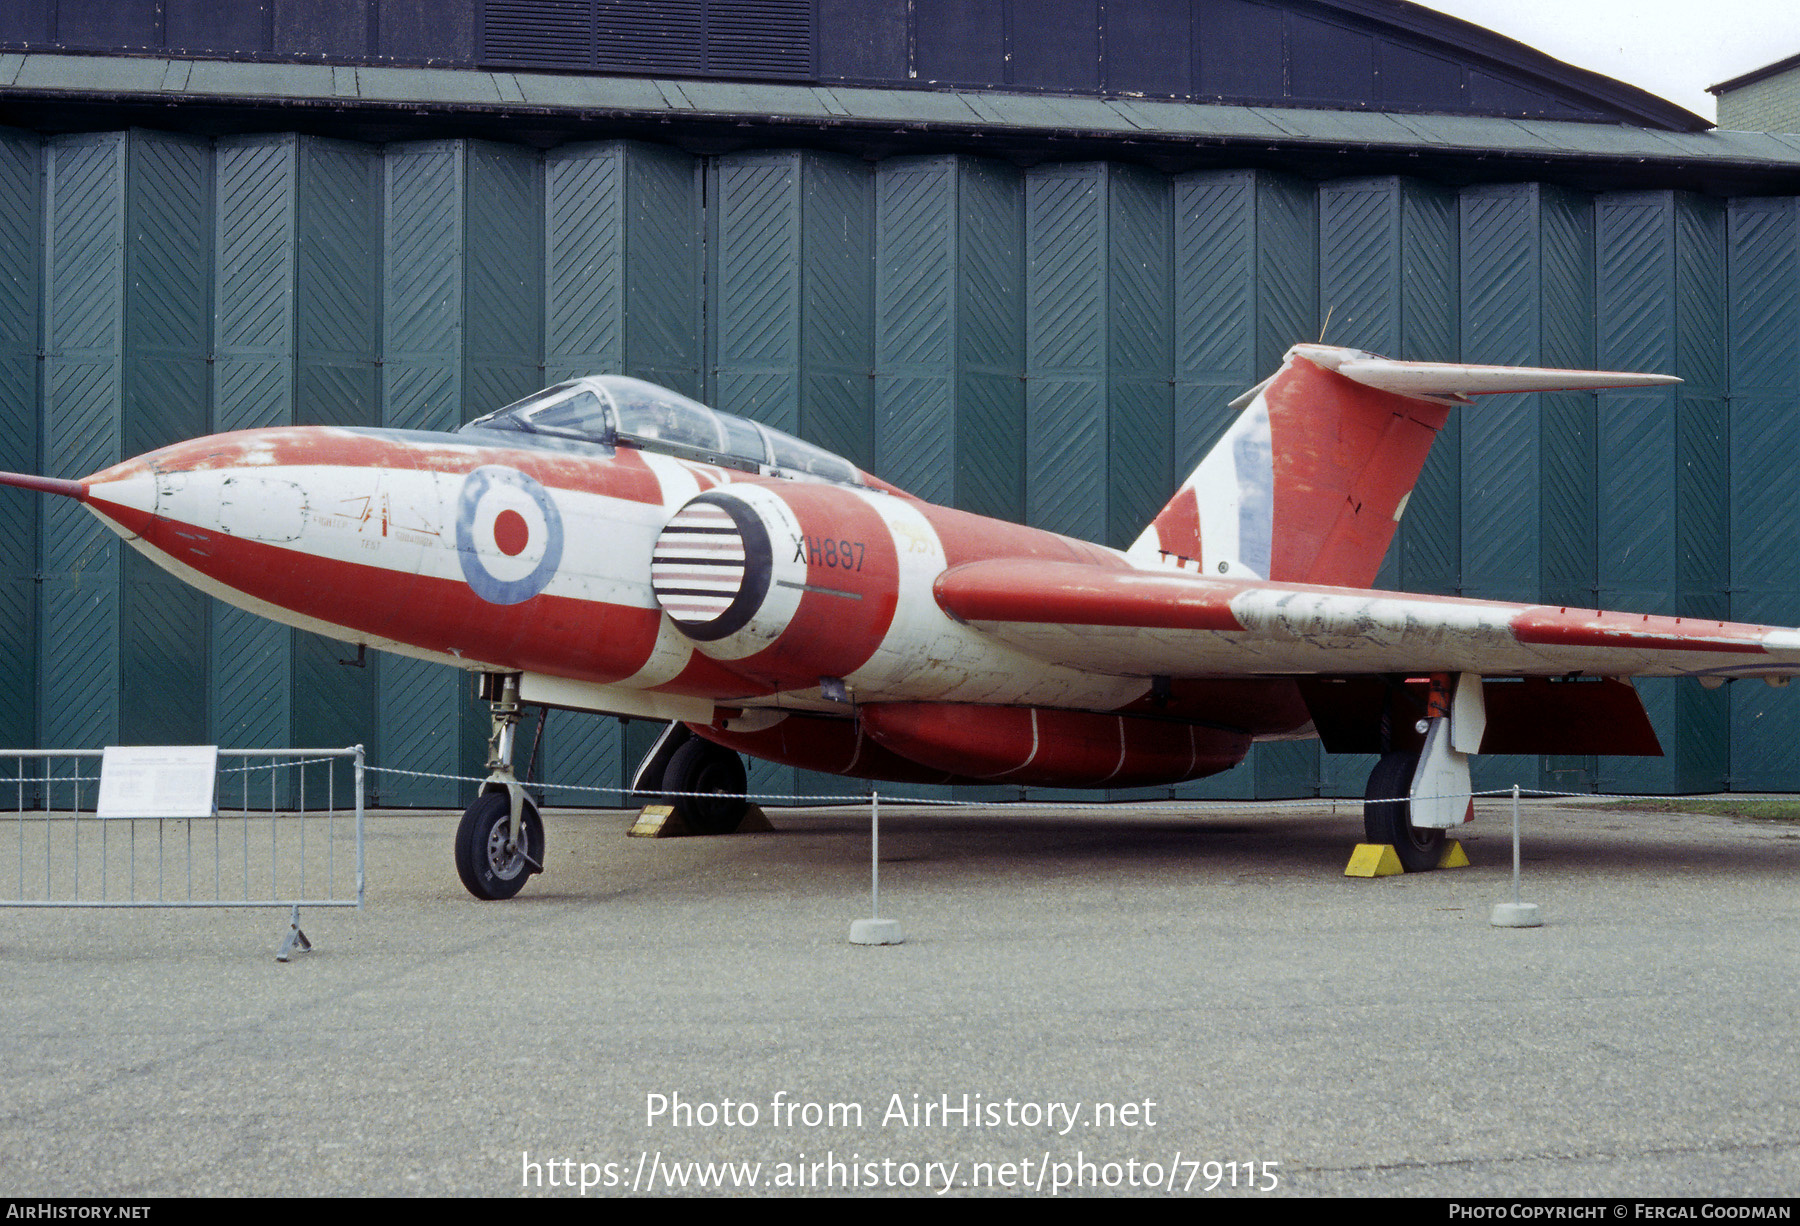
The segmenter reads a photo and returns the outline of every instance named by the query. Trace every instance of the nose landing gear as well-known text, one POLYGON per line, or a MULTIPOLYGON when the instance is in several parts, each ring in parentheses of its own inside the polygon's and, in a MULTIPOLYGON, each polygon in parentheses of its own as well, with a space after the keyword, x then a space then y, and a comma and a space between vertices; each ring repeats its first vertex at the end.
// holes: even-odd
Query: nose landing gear
POLYGON ((483 900, 507 899, 517 894, 529 876, 544 870, 545 835, 541 816, 513 773, 512 762, 516 728, 521 715, 517 674, 483 677, 483 693, 490 698, 491 731, 488 743, 488 777, 482 787, 482 794, 464 812, 454 841, 455 862, 460 879, 472 895, 483 900))

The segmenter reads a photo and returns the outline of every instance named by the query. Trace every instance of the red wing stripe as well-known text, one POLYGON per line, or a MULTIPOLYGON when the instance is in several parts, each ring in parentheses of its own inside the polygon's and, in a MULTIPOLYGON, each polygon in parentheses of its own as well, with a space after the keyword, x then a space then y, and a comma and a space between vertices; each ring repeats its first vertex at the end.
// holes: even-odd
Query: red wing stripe
POLYGON ((1573 647, 1768 654, 1759 627, 1691 618, 1539 608, 1527 609, 1512 618, 1514 637, 1522 644, 1573 647))
POLYGON ((1219 584, 1195 577, 1016 558, 969 563, 949 569, 937 579, 934 590, 940 607, 964 621, 1227 631, 1244 630, 1230 608, 1230 600, 1242 590, 1240 585, 1219 584))

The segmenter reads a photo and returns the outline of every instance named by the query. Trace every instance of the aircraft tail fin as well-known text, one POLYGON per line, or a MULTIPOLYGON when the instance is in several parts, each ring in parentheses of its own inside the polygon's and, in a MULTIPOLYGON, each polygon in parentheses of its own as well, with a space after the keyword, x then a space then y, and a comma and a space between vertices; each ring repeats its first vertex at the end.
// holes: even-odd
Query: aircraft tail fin
POLYGON ((1353 349, 1303 343, 1290 348, 1279 371, 1231 403, 1242 414, 1128 551, 1139 561, 1171 563, 1210 575, 1356 587, 1372 585, 1433 440, 1453 407, 1478 394, 1650 385, 1680 382, 1669 375, 1394 361, 1353 349))

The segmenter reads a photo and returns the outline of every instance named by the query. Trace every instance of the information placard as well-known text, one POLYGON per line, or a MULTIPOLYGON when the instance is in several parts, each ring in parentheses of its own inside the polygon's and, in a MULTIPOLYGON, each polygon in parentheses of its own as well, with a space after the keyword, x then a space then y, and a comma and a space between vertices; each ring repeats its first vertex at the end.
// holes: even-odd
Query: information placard
POLYGON ((96 816, 100 818, 193 818, 214 816, 218 746, 109 746, 104 749, 96 816))

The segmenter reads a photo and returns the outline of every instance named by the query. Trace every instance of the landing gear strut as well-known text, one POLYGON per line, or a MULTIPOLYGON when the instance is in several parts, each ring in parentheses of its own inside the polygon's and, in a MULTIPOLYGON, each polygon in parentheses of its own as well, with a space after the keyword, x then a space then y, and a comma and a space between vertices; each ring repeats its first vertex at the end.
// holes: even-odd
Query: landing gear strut
POLYGON ((490 698, 491 731, 488 743, 488 778, 482 786, 482 794, 464 812, 455 840, 455 861, 460 879, 472 895, 483 900, 507 899, 518 893, 529 876, 542 871, 545 841, 542 819, 513 773, 512 760, 516 728, 521 716, 517 674, 484 678, 484 695, 490 698))

